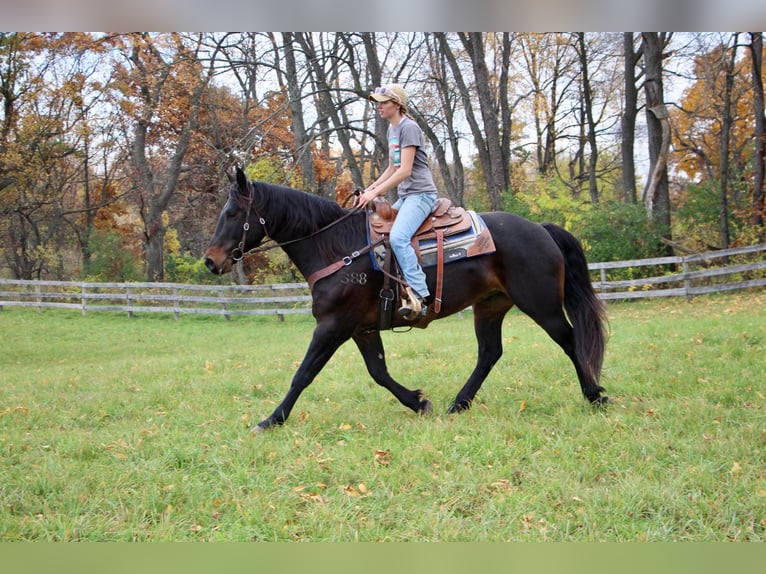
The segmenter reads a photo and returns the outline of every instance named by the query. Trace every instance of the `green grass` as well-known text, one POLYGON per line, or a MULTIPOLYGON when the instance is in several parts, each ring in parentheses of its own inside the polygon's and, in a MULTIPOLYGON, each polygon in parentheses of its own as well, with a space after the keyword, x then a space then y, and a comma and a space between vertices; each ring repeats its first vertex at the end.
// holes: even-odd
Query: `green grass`
POLYGON ((424 331, 384 334, 390 371, 405 386, 424 389, 434 404, 435 415, 418 418, 370 380, 353 343, 347 343, 303 395, 285 426, 255 437, 247 429, 270 413, 283 396, 309 341, 314 322, 308 317, 276 319, 139 316, 8 309, 0 313, 0 540, 472 541, 759 540, 766 538, 766 361, 766 293, 610 304, 611 333, 602 382, 615 402, 604 409, 594 409, 583 400, 572 368, 560 350, 526 317, 513 311, 506 319, 503 357, 479 393, 473 409, 456 417, 443 414, 474 365, 475 351, 471 314, 439 321, 424 331))

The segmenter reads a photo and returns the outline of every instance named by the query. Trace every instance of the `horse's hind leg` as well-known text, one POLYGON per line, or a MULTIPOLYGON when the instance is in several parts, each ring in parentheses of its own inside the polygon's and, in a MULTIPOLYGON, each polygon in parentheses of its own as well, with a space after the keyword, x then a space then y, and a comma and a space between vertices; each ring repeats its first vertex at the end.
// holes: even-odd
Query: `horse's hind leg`
POLYGON ((453 413, 469 409, 476 394, 494 366, 502 355, 502 324, 505 314, 511 306, 507 300, 502 301, 497 300, 493 302, 483 302, 475 305, 473 310, 475 331, 478 343, 478 352, 477 363, 471 375, 449 408, 447 413, 453 413))
POLYGON ((420 414, 429 413, 432 409, 431 402, 424 398, 420 390, 410 390, 395 381, 390 375, 386 366, 384 348, 378 331, 353 336, 353 338, 361 353, 369 373, 375 382, 389 390, 402 404, 420 414))
POLYGON ((575 338, 574 331, 567 319, 562 308, 557 308, 548 315, 543 317, 537 316, 532 317, 563 350, 573 363, 576 371, 583 395, 592 403, 601 403, 604 398, 600 395, 605 389, 599 385, 586 373, 586 369, 582 367, 575 351, 575 338))

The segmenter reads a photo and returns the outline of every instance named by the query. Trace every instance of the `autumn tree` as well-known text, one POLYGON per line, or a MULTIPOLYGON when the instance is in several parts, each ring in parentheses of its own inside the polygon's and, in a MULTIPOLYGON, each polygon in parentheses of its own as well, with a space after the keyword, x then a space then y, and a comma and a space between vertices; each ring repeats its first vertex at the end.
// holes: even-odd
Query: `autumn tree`
POLYGON ((709 246, 724 247, 732 241, 731 218, 751 220, 752 199, 744 194, 751 187, 753 162, 756 151, 753 141, 754 125, 752 81, 744 81, 749 75, 750 63, 736 55, 736 42, 734 36, 713 35, 696 38, 699 43, 692 71, 693 80, 685 91, 677 107, 672 113, 675 169, 688 182, 681 198, 682 203, 688 203, 705 190, 715 194, 715 212, 710 214, 715 223, 716 231, 705 232, 699 225, 695 235, 709 246))
POLYGON ((81 254, 83 266, 87 268, 91 251, 90 239, 100 212, 117 199, 114 183, 116 160, 120 159, 111 149, 112 118, 104 103, 108 78, 103 75, 103 56, 109 39, 82 33, 51 34, 14 33, 0 38, 0 48, 4 53, 2 73, 3 114, 0 168, 5 254, 8 265, 19 279, 37 277, 49 272, 62 279, 66 273, 65 266, 72 267, 81 254))
POLYGON ((134 33, 124 37, 122 49, 128 65, 118 64, 117 72, 123 82, 125 98, 124 109, 134 117, 135 125, 131 144, 131 162, 135 172, 135 195, 142 226, 142 235, 145 252, 148 281, 162 281, 164 276, 164 238, 167 227, 166 211, 176 189, 182 171, 185 156, 198 123, 203 93, 213 73, 213 66, 205 67, 202 60, 203 34, 187 38, 177 33, 156 35, 145 33, 134 33))

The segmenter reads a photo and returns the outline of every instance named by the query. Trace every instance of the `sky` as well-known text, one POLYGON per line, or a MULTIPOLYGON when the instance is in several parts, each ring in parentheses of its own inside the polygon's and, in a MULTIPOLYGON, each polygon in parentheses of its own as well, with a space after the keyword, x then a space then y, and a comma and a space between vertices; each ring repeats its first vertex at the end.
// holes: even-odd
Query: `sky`
POLYGON ((0 29, 7 31, 349 31, 452 31, 457 30, 484 31, 680 31, 740 30, 763 31, 766 27, 766 2, 762 0, 571 0, 425 0, 277 0, 134 0, 117 2, 113 0, 0 0, 0 29))

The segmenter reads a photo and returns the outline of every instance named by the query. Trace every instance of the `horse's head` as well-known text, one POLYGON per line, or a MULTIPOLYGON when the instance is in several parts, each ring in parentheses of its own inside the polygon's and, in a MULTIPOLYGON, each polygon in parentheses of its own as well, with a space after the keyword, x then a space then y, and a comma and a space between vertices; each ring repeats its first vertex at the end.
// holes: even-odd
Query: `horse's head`
POLYGON ((227 200, 219 216, 213 236, 203 254, 205 263, 212 273, 223 274, 231 270, 233 263, 240 260, 246 252, 260 244, 266 234, 263 222, 260 217, 256 215, 257 209, 254 203, 256 191, 252 184, 248 182, 245 173, 237 167, 235 178, 229 175, 230 185, 227 200))

